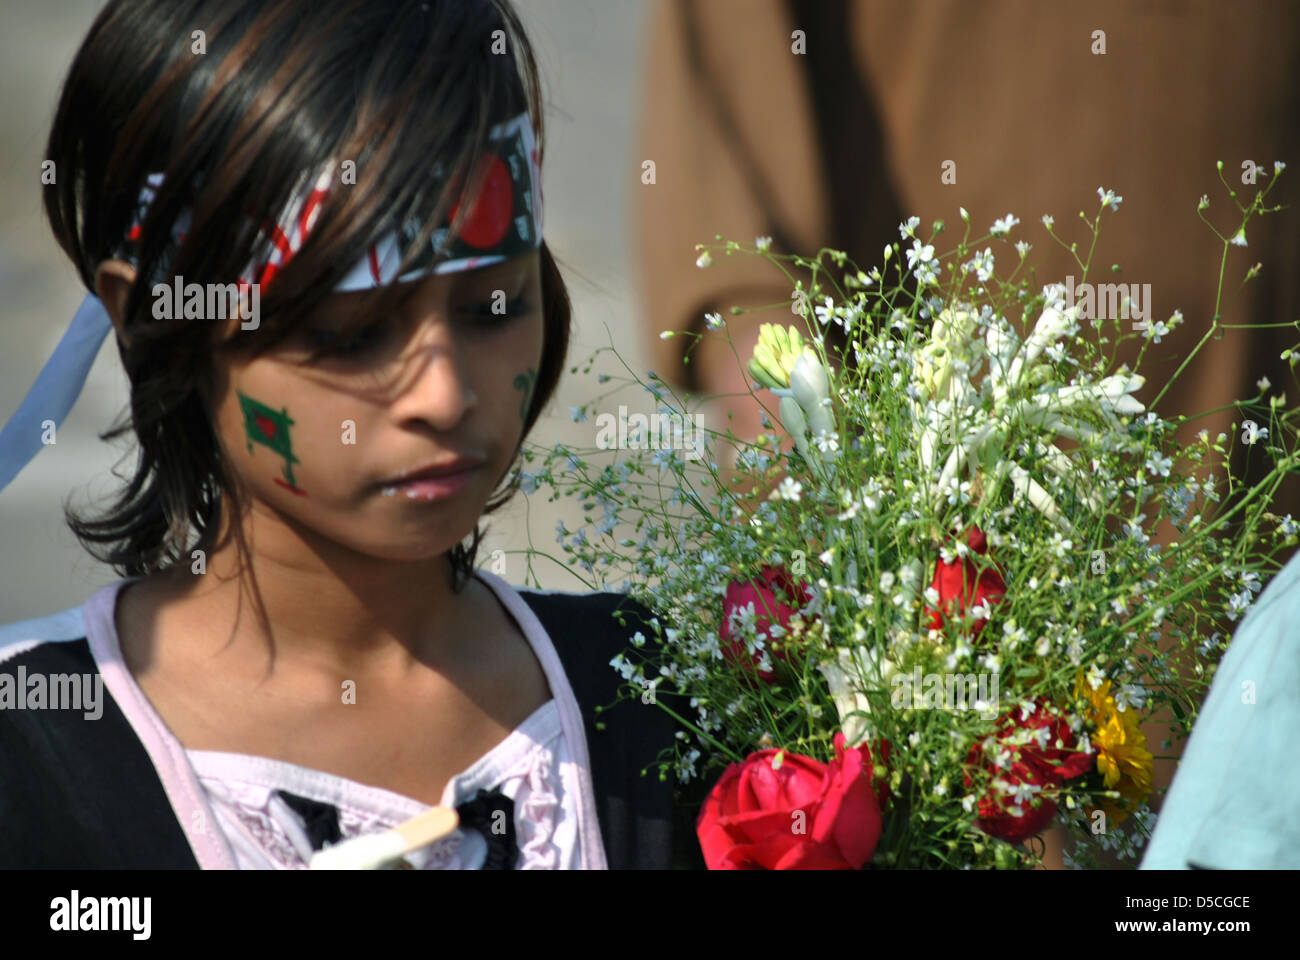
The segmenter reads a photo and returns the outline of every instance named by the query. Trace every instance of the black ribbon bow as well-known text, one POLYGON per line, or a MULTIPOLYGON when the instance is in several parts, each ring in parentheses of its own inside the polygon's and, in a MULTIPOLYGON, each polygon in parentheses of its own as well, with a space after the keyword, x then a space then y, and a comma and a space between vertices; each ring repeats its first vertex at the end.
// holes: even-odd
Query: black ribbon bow
MULTIPOLYGON (((518 849, 514 827, 513 800, 498 790, 486 790, 480 789, 473 798, 456 807, 461 829, 473 829, 483 836, 487 845, 487 855, 481 869, 488 870, 513 869, 518 857, 518 849)), ((277 795, 302 819, 304 828, 315 852, 341 840, 337 808, 331 804, 296 795, 283 790, 276 790, 277 795)))

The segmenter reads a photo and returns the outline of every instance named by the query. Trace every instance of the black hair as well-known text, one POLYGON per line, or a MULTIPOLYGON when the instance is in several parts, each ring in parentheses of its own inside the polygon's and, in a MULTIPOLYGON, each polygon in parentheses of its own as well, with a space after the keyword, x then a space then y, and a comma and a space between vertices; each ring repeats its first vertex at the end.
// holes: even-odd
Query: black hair
MULTIPOLYGON (((431 235, 456 197, 431 185, 430 170, 479 171, 492 128, 527 110, 536 134, 539 159, 545 154, 540 82, 531 47, 510 0, 111 0, 97 17, 69 69, 45 153, 56 164, 57 182, 44 187, 45 210, 55 236, 90 291, 100 262, 119 256, 149 174, 164 174, 133 247, 139 277, 127 299, 119 352, 131 386, 130 418, 100 436, 107 441, 135 429, 140 455, 130 483, 103 517, 86 521, 65 505, 65 521, 92 555, 127 577, 171 568, 197 550, 211 550, 226 504, 244 558, 236 481, 222 462, 208 397, 217 354, 261 355, 284 340, 396 219, 425 225, 406 258, 431 235), (247 211, 282 211, 300 188, 302 175, 340 157, 355 160, 355 184, 332 192, 306 242, 262 293, 259 330, 215 342, 212 325, 191 319, 155 320, 149 303, 152 280, 177 275, 198 283, 228 283, 266 252, 259 225, 247 211), (182 241, 172 242, 171 226, 186 208, 192 217, 182 241)), ((527 436, 560 380, 569 340, 571 304, 555 259, 543 241, 540 252, 545 346, 523 432, 527 436)), ((477 525, 471 538, 450 551, 453 587, 458 592, 472 575, 481 532, 477 525)), ((491 514, 518 490, 521 441, 504 485, 484 510, 491 514)), ((378 316, 404 295, 394 287, 378 291, 378 316)), ((463 204, 451 229, 457 230, 471 205, 463 204)), ((467 183, 470 196, 482 181, 477 174, 467 183)))

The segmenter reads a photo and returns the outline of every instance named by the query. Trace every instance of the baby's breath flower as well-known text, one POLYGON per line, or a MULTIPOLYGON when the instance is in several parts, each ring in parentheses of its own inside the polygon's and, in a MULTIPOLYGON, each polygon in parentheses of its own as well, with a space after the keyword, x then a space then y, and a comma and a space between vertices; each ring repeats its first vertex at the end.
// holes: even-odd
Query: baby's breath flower
POLYGON ((1008 214, 1007 217, 996 220, 989 231, 995 236, 1007 234, 1015 226, 1021 221, 1012 214, 1008 214))
POLYGON ((769 495, 769 499, 777 499, 797 502, 800 501, 803 488, 801 484, 787 475, 781 482, 777 488, 769 495))
POLYGON ((972 260, 963 265, 963 271, 969 273, 974 271, 979 282, 986 282, 991 278, 994 268, 994 257, 990 248, 986 248, 982 253, 976 253, 972 260))
POLYGON ((1144 337, 1151 340, 1155 343, 1160 343, 1162 338, 1171 332, 1169 327, 1162 321, 1156 321, 1155 323, 1146 325, 1143 333, 1144 337))

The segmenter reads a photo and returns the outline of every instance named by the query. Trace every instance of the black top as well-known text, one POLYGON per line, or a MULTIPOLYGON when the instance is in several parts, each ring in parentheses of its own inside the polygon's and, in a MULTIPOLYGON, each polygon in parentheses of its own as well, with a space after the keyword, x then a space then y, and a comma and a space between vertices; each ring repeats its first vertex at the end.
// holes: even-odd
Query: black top
MULTIPOLYGON (((79 710, 0 710, 0 868, 198 868, 197 862, 149 755, 106 688, 101 717, 88 721, 79 710)), ((638 629, 651 638, 647 610, 621 593, 543 594, 520 589, 519 593, 536 614, 554 643, 584 720, 596 806, 609 868, 703 868, 693 822, 697 806, 675 805, 673 777, 660 781, 657 761, 660 751, 672 745, 676 725, 664 710, 635 698, 615 702, 623 679, 609 664, 638 629), (621 609, 625 628, 613 615, 621 609)), ((28 674, 93 674, 98 671, 85 637, 75 640, 45 642, 0 664, 0 671, 12 674, 23 664, 28 674)))

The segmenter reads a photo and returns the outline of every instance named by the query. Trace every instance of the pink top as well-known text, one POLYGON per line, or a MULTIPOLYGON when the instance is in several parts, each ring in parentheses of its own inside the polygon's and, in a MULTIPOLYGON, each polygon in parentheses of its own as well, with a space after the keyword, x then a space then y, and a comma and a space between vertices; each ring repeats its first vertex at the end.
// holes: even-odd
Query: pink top
MULTIPOLYGON (((82 611, 88 645, 108 689, 148 753, 201 869, 304 868, 312 851, 299 819, 273 791, 280 789, 337 806, 342 839, 388 828, 429 808, 417 800, 330 774, 267 758, 213 751, 185 750, 160 717, 123 662, 114 619, 117 593, 136 578, 125 578, 103 588, 87 599, 82 611)), ((608 869, 595 806, 585 732, 578 706, 551 640, 530 607, 513 587, 488 571, 476 571, 527 638, 546 675, 553 697, 484 757, 448 782, 440 804, 452 807, 473 797, 478 789, 497 789, 513 799, 519 856, 516 866, 523 869, 608 869)), ((458 832, 407 857, 414 867, 429 869, 474 869, 482 864, 487 845, 475 831, 458 832)))

